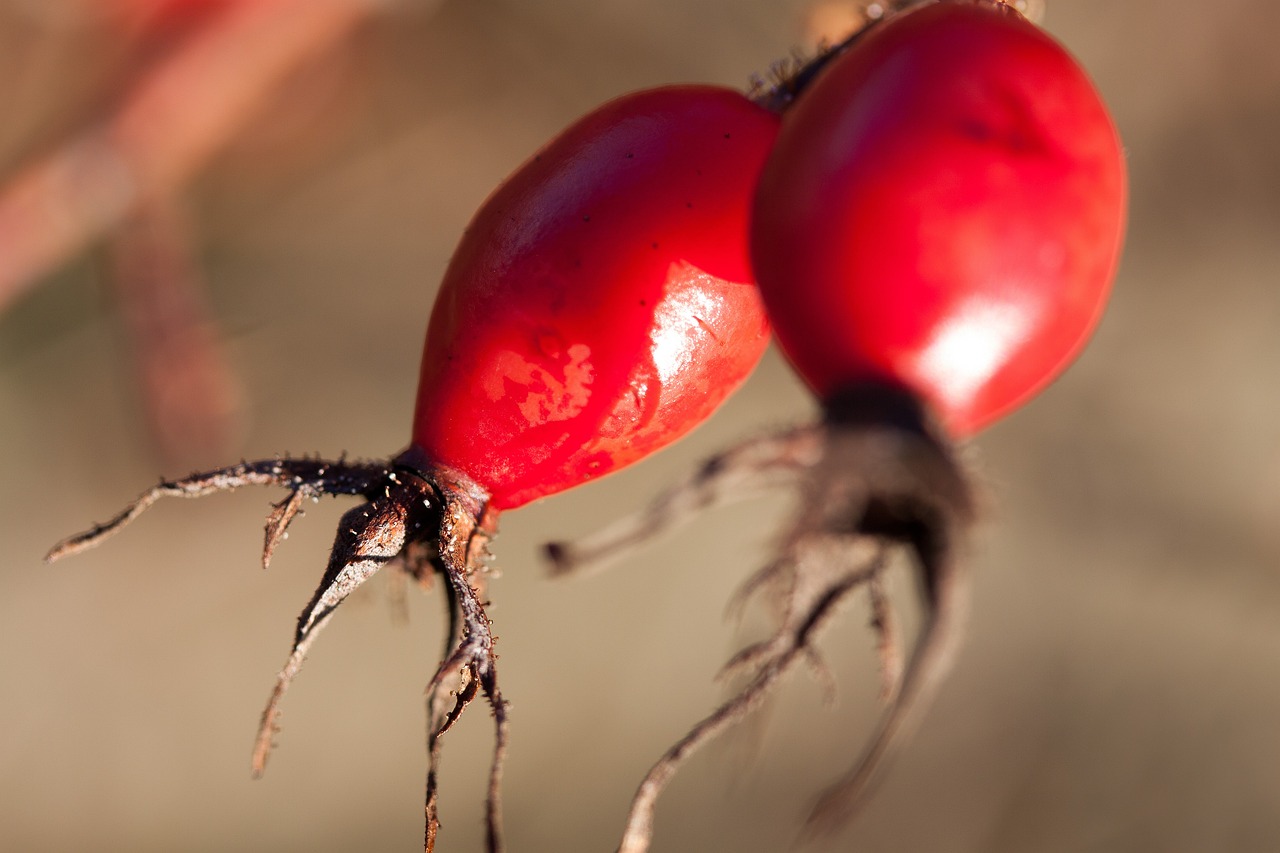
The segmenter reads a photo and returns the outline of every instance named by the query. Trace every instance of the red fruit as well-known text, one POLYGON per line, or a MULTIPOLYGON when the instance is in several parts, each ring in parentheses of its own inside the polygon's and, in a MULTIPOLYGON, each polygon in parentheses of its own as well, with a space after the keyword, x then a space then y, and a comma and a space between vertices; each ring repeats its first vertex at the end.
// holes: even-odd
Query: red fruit
POLYGON ((746 378, 767 345, 768 327, 748 259, 747 223, 755 180, 777 133, 778 117, 728 89, 692 85, 641 92, 612 101, 573 125, 509 178, 477 213, 446 272, 428 328, 410 448, 386 464, 287 458, 250 462, 158 485, 111 521, 58 545, 49 560, 98 544, 164 495, 193 497, 250 484, 280 484, 291 491, 268 518, 264 564, 305 499, 325 494, 361 495, 368 501, 343 516, 323 581, 299 619, 294 644, 260 724, 253 768, 261 772, 271 746, 279 704, 315 637, 344 599, 383 566, 394 563, 416 578, 444 575, 455 643, 428 687, 430 719, 426 850, 435 846, 439 741, 473 697, 483 692, 495 713, 496 745, 490 780, 487 850, 501 849, 498 793, 506 736, 505 704, 497 687, 493 636, 482 596, 487 548, 498 510, 517 506, 623 467, 679 438, 703 420, 746 378))
POLYGON ((777 117, 730 90, 690 85, 642 92, 612 101, 573 125, 508 179, 477 213, 448 268, 431 318, 422 365, 412 439, 432 464, 464 475, 488 493, 494 509, 514 507, 623 467, 682 436, 706 417, 746 378, 767 345, 768 329, 749 265, 745 234, 753 185, 777 131, 777 117))
POLYGON ((1065 368, 1098 322, 1116 268, 1123 232, 1126 189, 1124 160, 1118 134, 1090 79, 1062 47, 1010 8, 982 1, 934 3, 896 16, 874 28, 822 72, 791 109, 761 178, 752 225, 752 250, 757 276, 781 347, 812 388, 824 399, 863 379, 901 382, 926 399, 953 435, 971 434, 1027 399, 1065 368))
POLYGON ((553 543, 547 550, 562 571, 601 562, 700 508, 757 490, 772 494, 786 475, 798 481, 801 511, 768 564, 748 581, 747 591, 766 590, 780 619, 772 636, 735 656, 730 664, 747 686, 699 723, 653 766, 632 803, 622 850, 648 849, 656 797, 681 763, 701 744, 751 711, 784 674, 811 655, 814 634, 840 600, 855 590, 867 589, 883 662, 888 708, 859 758, 822 796, 808 818, 810 831, 836 828, 857 811, 946 673, 964 621, 969 576, 959 556, 975 513, 975 497, 947 435, 967 436, 1026 400, 1065 367, 1098 321, 1116 267, 1124 225, 1125 169, 1117 133, 1091 82, 1066 51, 1010 8, 992 0, 944 0, 890 15, 851 38, 842 51, 800 70, 780 94, 797 92, 760 179, 753 212, 751 246, 756 275, 780 346, 824 404, 822 422, 755 439, 712 458, 642 515, 580 543, 553 543), (923 599, 917 639, 909 659, 900 660, 882 577, 896 548, 914 556, 923 599))

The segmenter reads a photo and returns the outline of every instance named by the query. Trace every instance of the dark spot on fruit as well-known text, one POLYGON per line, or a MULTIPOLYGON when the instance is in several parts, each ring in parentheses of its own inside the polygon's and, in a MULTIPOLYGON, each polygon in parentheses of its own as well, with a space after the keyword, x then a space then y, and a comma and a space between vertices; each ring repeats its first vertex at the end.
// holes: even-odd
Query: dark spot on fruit
POLYGON ((708 323, 701 318, 695 315, 693 318, 696 323, 714 340, 719 341, 719 337, 708 323))
POLYGON ((1050 153, 1049 135, 1043 130, 1034 111, 1019 92, 1001 90, 987 93, 985 99, 975 107, 959 115, 956 124, 960 133, 979 145, 996 146, 1015 156, 1032 156, 1050 153))

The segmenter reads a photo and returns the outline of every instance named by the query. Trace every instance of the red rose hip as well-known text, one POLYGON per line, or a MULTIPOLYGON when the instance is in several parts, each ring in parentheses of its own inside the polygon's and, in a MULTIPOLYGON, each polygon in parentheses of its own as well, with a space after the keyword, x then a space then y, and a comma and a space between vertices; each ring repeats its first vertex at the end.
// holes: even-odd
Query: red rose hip
POLYGON ((488 850, 500 850, 499 784, 506 741, 505 705, 496 681, 494 640, 483 598, 488 545, 498 513, 617 470, 674 441, 701 422, 746 378, 766 348, 770 332, 748 262, 748 217, 756 178, 777 133, 778 117, 735 91, 709 86, 678 86, 617 98, 577 122, 514 173, 484 204, 470 225, 445 274, 428 327, 409 449, 387 463, 288 459, 250 462, 158 485, 113 520, 68 540, 49 553, 50 561, 91 546, 115 532, 163 495, 194 497, 251 484, 275 484, 291 491, 268 517, 264 565, 305 499, 325 494, 361 495, 367 501, 343 516, 323 582, 299 619, 294 645, 261 721, 253 762, 257 773, 265 766, 281 700, 316 635, 351 592, 389 562, 421 580, 441 573, 451 615, 451 648, 429 685, 429 758, 426 849, 434 847, 439 740, 478 692, 492 705, 497 732, 487 811, 488 850))
POLYGON ((825 398, 864 378, 900 382, 924 397, 953 435, 969 435, 1029 398, 1061 371, 1082 346, 1101 314, 1117 264, 1123 231, 1126 187, 1123 153, 1115 127, 1089 77, 1060 45, 1010 8, 991 2, 939 2, 897 16, 868 32, 859 44, 833 60, 791 108, 760 181, 751 231, 755 269, 781 348, 817 394, 825 398))
POLYGON ((461 473, 484 489, 494 509, 515 507, 625 466, 680 437, 707 417, 749 374, 768 343, 768 329, 746 249, 746 229, 754 182, 777 130, 778 118, 732 90, 685 85, 636 93, 607 104, 571 127, 517 171, 487 200, 467 230, 444 277, 431 320, 422 365, 412 440, 432 463, 461 473))
POLYGON ((1061 372, 1084 344, 1100 316, 1117 266, 1125 218, 1126 170, 1116 129, 1089 78, 1064 49, 1010 7, 992 0, 940 0, 888 15, 784 82, 782 130, 761 174, 752 215, 751 246, 755 273, 780 347, 823 405, 823 420, 745 443, 716 456, 641 514, 586 540, 547 548, 560 571, 595 564, 688 517, 688 510, 759 491, 772 494, 787 478, 800 487, 801 509, 770 563, 749 581, 744 592, 767 591, 780 618, 772 636, 734 657, 733 666, 747 671, 746 687, 691 730, 653 767, 634 799, 622 851, 639 853, 650 843, 655 800, 667 780, 695 748, 749 712, 789 669, 814 656, 814 635, 839 601, 855 590, 867 590, 880 643, 888 708, 857 762, 826 791, 810 815, 809 828, 837 828, 860 806, 949 668, 963 622, 969 577, 960 555, 978 503, 952 445, 1023 404, 1061 372), (891 552, 901 549, 913 556, 921 583, 923 618, 910 659, 901 661, 883 581, 891 552))

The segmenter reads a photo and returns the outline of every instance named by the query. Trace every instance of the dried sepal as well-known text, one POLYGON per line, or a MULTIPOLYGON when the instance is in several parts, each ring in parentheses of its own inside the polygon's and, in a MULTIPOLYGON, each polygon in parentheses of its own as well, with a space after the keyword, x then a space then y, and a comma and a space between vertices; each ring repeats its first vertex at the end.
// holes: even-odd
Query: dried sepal
MULTIPOLYGON (((193 474, 177 480, 164 480, 142 494, 115 517, 60 542, 44 558, 51 563, 96 546, 121 530, 162 497, 198 498, 214 493, 232 491, 249 485, 276 485, 311 494, 348 495, 364 495, 388 472, 386 466, 378 463, 352 463, 310 459, 280 458, 254 461, 193 474)), ((272 521, 279 511, 278 534, 282 534, 293 514, 278 509, 269 517, 267 542, 264 548, 264 563, 268 562, 278 538, 271 535, 272 521)))
POLYGON ((486 803, 486 853, 500 853, 504 848, 501 815, 501 782, 508 737, 507 707, 497 683, 495 640, 482 596, 485 565, 488 559, 487 544, 493 529, 476 521, 479 513, 459 494, 446 495, 438 537, 438 568, 443 576, 451 618, 445 657, 426 689, 428 713, 428 771, 424 809, 426 817, 425 851, 433 851, 440 825, 438 811, 439 772, 442 739, 477 694, 483 693, 494 715, 495 739, 486 803))
POLYGON ((391 491, 345 513, 340 522, 325 575, 311 600, 300 616, 291 653, 280 673, 261 718, 253 752, 252 763, 254 776, 262 775, 278 727, 279 705, 297 673, 311 644, 337 608, 347 597, 385 565, 400 558, 404 548, 410 515, 432 512, 432 504, 422 501, 422 495, 432 493, 429 484, 420 480, 416 489, 391 491))
POLYGON ((827 401, 823 423, 751 442, 722 454, 644 512, 577 546, 560 545, 549 552, 573 564, 608 558, 652 536, 646 525, 662 530, 717 501, 777 486, 779 472, 800 483, 801 505, 770 562, 747 579, 729 605, 737 613, 753 597, 765 599, 775 612, 775 628, 767 638, 742 649, 722 669, 720 678, 744 677, 747 684, 673 745, 649 771, 633 798, 620 851, 636 853, 649 850, 657 798, 680 766, 704 743, 747 717, 778 689, 780 678, 801 663, 807 663, 829 696, 834 687, 814 641, 844 598, 864 587, 869 596, 887 707, 875 732, 851 769, 822 795, 809 820, 809 832, 840 826, 862 804, 893 752, 901 746, 947 671, 964 618, 968 578, 960 556, 976 510, 969 481, 949 442, 940 434, 919 402, 901 388, 868 383, 827 401), (913 559, 923 592, 923 624, 911 655, 903 666, 884 577, 897 551, 906 551, 913 559))
POLYGON ((274 505, 266 523, 263 558, 264 567, 306 499, 324 495, 361 495, 367 500, 342 516, 324 577, 298 620, 291 652, 279 674, 260 720, 251 760, 255 777, 263 772, 279 727, 280 705, 316 638, 344 600, 383 567, 394 566, 427 588, 436 572, 444 576, 450 622, 442 664, 428 687, 429 766, 426 802, 426 850, 432 849, 439 826, 436 806, 441 739, 476 695, 483 692, 494 714, 496 734, 489 781, 486 814, 488 853, 502 851, 501 781, 507 742, 506 704, 498 688, 493 635, 483 598, 496 516, 486 511, 482 500, 452 480, 438 482, 418 472, 411 450, 388 465, 305 459, 280 459, 249 462, 158 484, 109 521, 63 541, 47 557, 50 562, 97 545, 124 527, 162 496, 196 497, 251 485, 278 485, 290 490, 285 499, 274 505))
POLYGON ((811 425, 748 440, 722 453, 708 458, 688 479, 665 491, 640 512, 620 519, 594 535, 572 542, 549 542, 543 547, 553 575, 587 575, 605 568, 613 561, 689 520, 699 512, 794 484, 806 469, 813 465, 820 447, 820 432, 811 425))

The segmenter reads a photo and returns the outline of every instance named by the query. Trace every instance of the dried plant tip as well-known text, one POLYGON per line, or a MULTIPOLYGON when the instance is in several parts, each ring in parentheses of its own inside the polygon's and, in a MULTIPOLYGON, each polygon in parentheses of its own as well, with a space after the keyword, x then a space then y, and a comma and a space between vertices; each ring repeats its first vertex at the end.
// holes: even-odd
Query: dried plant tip
MULTIPOLYGON (((162 497, 197 498, 219 492, 232 491, 248 485, 274 485, 304 490, 311 494, 365 494, 388 473, 385 464, 333 462, 318 459, 273 459, 248 462, 191 475, 181 479, 161 482, 141 495, 113 519, 62 541, 46 555, 45 560, 50 563, 96 546, 118 532, 162 497)), ((268 520, 268 550, 274 550, 270 532, 272 521, 268 520)), ((281 533, 290 518, 284 518, 280 528, 281 533)))
POLYGON ((872 614, 871 626, 877 637, 877 650, 880 661, 882 682, 881 687, 881 702, 891 703, 900 689, 903 672, 903 661, 896 621, 893 614, 892 606, 883 587, 882 577, 877 576, 872 578, 868 585, 868 590, 872 614))
MULTIPOLYGON (((828 444, 822 479, 827 480, 846 472, 860 472, 865 479, 865 508, 854 524, 857 534, 906 547, 914 556, 923 594, 924 621, 914 649, 896 685, 895 695, 862 755, 842 778, 824 793, 808 818, 808 833, 829 832, 846 822, 866 800, 885 765, 909 735, 947 673, 960 640, 968 599, 968 578, 960 553, 974 514, 974 500, 969 484, 948 443, 938 436, 919 403, 909 394, 892 388, 865 387, 828 404, 828 444)), ((886 623, 888 609, 873 586, 873 613, 881 628, 882 660, 887 677, 894 667, 886 623)), ((815 494, 820 495, 832 484, 819 482, 815 494)))
MULTIPOLYGON (((802 475, 802 500, 798 517, 771 563, 753 575, 738 593, 738 603, 766 585, 779 608, 777 628, 768 639, 745 648, 728 663, 720 676, 747 673, 751 680, 741 691, 693 728, 652 767, 634 797, 620 851, 642 853, 651 844, 655 803, 671 777, 697 748, 750 713, 774 690, 780 677, 798 663, 807 662, 829 694, 834 685, 813 644, 819 629, 832 617, 838 603, 859 587, 868 587, 889 707, 867 747, 848 775, 825 794, 810 817, 810 830, 836 827, 860 806, 894 750, 901 745, 947 670, 963 619, 967 579, 958 555, 975 510, 971 490, 947 440, 938 433, 919 401, 899 387, 867 384, 829 400, 822 426, 787 434, 787 442, 802 436, 807 453, 791 459, 790 476, 802 475), (907 666, 901 667, 892 612, 881 582, 892 550, 905 547, 914 556, 924 591, 925 624, 907 666)), ((676 491, 681 495, 698 495, 697 485, 709 480, 730 484, 738 474, 753 476, 752 453, 729 451, 676 491)), ((658 502, 651 516, 665 520, 670 497, 658 502)), ((686 498, 686 509, 699 507, 698 501, 686 498)))
POLYGON ((696 513, 734 501, 749 498, 793 483, 815 459, 820 446, 818 431, 811 425, 747 441, 722 454, 709 458, 690 478, 659 495, 645 510, 620 519, 592 536, 573 542, 553 542, 544 546, 544 554, 550 562, 552 575, 585 575, 599 571, 627 553, 690 520, 696 513))
POLYGON ((433 504, 422 501, 423 495, 431 491, 426 481, 418 480, 346 512, 340 523, 326 572, 319 587, 299 619, 293 647, 263 712, 253 752, 252 765, 255 777, 263 773, 278 726, 279 705, 300 668, 312 642, 340 604, 356 589, 386 564, 399 559, 404 547, 410 517, 433 511, 433 504))
POLYGON ((287 536, 287 528, 298 513, 305 499, 317 496, 312 490, 301 488, 293 490, 288 497, 273 505, 273 510, 268 516, 265 529, 262 563, 264 570, 268 568, 276 548, 287 536))
MULTIPOLYGON (((941 570, 947 577, 935 585, 928 606, 928 615, 915 649, 903 674, 898 692, 864 752, 842 779, 829 787, 817 801, 807 820, 806 833, 812 835, 828 834, 847 823, 864 803, 888 761, 908 738, 948 672, 955 652, 959 646, 964 617, 967 613, 967 578, 957 571, 958 563, 941 570)), ((934 560, 931 568, 941 568, 941 561, 934 560)))
POLYGON ((425 851, 433 851, 439 829, 438 800, 440 757, 443 737, 478 693, 483 693, 494 715, 495 737, 486 804, 486 853, 501 853, 504 849, 501 814, 501 784, 508 738, 507 706, 497 684, 495 641, 477 582, 482 578, 491 531, 478 523, 474 511, 455 496, 446 495, 439 531, 438 569, 444 577, 450 612, 449 649, 426 690, 428 702, 428 753, 429 761, 424 809, 426 817, 425 851))
POLYGON ((761 663, 749 684, 696 725, 655 763, 639 786, 629 809, 624 834, 617 853, 646 853, 652 841, 655 808, 660 795, 678 770, 696 751, 718 735, 741 722, 762 704, 782 677, 798 664, 808 659, 808 650, 814 634, 821 629, 843 599, 868 579, 866 572, 854 572, 835 581, 820 595, 813 611, 807 615, 802 629, 796 633, 777 636, 775 646, 776 653, 761 663))

